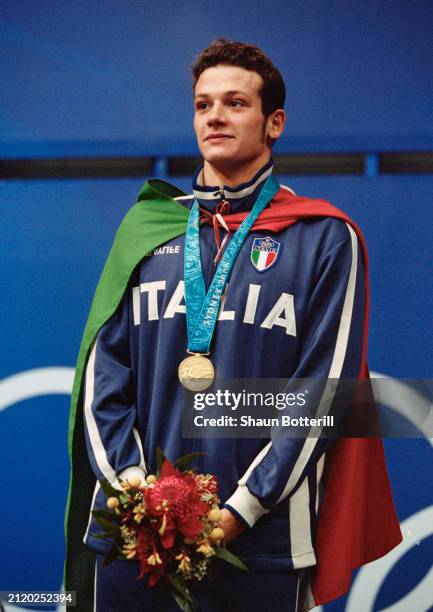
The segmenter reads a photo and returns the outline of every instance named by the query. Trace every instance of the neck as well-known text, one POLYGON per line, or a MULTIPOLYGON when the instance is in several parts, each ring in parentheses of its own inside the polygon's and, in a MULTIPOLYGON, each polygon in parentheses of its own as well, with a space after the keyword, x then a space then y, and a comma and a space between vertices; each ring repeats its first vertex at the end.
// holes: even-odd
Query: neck
POLYGON ((221 186, 235 187, 243 183, 250 181, 255 175, 270 159, 270 154, 266 157, 262 157, 247 165, 243 165, 238 168, 232 165, 229 168, 219 167, 212 165, 206 161, 204 162, 202 179, 205 186, 221 186))

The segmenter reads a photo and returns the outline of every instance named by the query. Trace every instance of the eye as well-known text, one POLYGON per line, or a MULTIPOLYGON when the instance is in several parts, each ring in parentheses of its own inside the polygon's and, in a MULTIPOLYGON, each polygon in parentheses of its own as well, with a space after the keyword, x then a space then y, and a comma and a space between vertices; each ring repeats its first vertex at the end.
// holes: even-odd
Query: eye
POLYGON ((208 109, 209 105, 207 102, 203 101, 200 101, 196 103, 195 107, 197 111, 205 110, 208 109))
POLYGON ((234 108, 240 107, 244 106, 244 104, 242 100, 234 99, 232 100, 230 100, 229 105, 230 106, 234 108))

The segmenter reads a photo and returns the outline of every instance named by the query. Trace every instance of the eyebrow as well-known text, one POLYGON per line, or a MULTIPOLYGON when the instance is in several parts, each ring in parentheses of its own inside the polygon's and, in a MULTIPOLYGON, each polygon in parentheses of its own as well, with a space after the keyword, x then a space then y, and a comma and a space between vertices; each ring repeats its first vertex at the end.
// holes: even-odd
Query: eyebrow
MULTIPOLYGON (((244 92, 237 90, 229 90, 231 91, 224 92, 223 95, 242 95, 248 98, 250 98, 250 96, 244 92)), ((200 93, 196 95, 195 94, 195 98, 206 98, 211 97, 210 94, 206 93, 200 93)))

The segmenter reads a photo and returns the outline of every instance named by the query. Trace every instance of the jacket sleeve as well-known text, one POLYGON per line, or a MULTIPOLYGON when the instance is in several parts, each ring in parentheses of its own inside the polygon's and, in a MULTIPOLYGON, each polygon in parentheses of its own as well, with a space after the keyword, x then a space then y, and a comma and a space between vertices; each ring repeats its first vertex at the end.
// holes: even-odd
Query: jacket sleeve
POLYGON ((115 487, 120 488, 118 478, 126 479, 137 475, 143 482, 146 470, 141 440, 135 426, 136 418, 135 382, 131 363, 129 315, 129 294, 127 290, 116 311, 100 330, 92 347, 85 372, 84 397, 84 421, 86 441, 89 458, 94 472, 98 479, 105 478, 115 487))
MULTIPOLYGON (((299 379, 309 378, 314 390, 314 400, 304 415, 314 417, 318 410, 322 411, 324 403, 318 392, 321 387, 328 389, 334 385, 327 385, 327 379, 358 378, 361 366, 364 316, 365 312, 365 274, 362 253, 354 230, 347 224, 348 236, 338 242, 322 255, 318 263, 314 286, 311 293, 301 333, 302 342, 299 363, 288 384, 288 389, 299 379)), ((288 437, 277 433, 255 458, 238 483, 238 487, 225 504, 249 525, 253 526, 257 520, 275 505, 294 493, 311 470, 316 468, 330 441, 319 435, 301 438, 288 437)), ((294 416, 301 416, 298 409, 294 416)), ((333 403, 328 397, 326 404, 333 403)), ((286 407, 285 414, 290 413, 286 407)))

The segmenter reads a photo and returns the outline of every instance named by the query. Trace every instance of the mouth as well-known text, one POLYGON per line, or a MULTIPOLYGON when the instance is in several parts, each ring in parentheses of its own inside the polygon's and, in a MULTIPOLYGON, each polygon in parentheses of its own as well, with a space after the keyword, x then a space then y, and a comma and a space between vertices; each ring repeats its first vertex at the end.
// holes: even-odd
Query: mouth
POLYGON ((205 142, 211 142, 216 143, 226 141, 230 139, 235 138, 233 136, 221 133, 216 133, 208 135, 205 139, 205 142))

